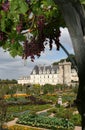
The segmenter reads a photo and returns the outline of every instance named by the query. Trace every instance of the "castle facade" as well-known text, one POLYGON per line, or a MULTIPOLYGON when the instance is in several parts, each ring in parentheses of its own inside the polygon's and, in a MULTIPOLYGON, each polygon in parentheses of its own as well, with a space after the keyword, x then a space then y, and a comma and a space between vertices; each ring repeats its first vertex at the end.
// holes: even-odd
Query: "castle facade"
POLYGON ((75 85, 78 84, 78 77, 77 73, 75 69, 72 69, 71 64, 71 62, 67 62, 65 61, 62 63, 57 64, 59 65, 55 65, 45 66, 46 65, 42 66, 41 65, 37 66, 37 64, 33 69, 30 75, 31 76, 26 77, 22 77, 18 79, 18 84, 23 84, 21 85, 26 84, 41 84, 39 85, 50 84, 54 85, 59 84, 65 84, 69 86, 71 85, 75 85))

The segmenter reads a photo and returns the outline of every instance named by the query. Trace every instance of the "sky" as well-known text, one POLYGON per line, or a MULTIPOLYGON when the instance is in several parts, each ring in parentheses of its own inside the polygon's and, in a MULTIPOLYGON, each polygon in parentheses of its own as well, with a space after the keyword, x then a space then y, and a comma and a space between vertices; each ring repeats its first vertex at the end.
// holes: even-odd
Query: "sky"
MULTIPOLYGON (((25 62, 21 57, 18 56, 14 58, 11 57, 8 52, 4 52, 4 51, 1 47, 0 50, 0 79, 14 79, 18 80, 20 77, 25 76, 29 76, 32 70, 35 65, 50 65, 55 62, 59 61, 59 60, 67 57, 67 56, 64 51, 60 48, 60 51, 56 51, 56 49, 55 44, 51 52, 48 47, 47 45, 46 49, 44 53, 43 52, 40 58, 36 58, 34 62, 30 62, 32 61, 28 58, 25 62)), ((61 34, 60 41, 63 46, 64 44, 64 46, 68 51, 68 52, 72 54, 73 53, 74 53, 71 41, 67 28, 60 28, 61 30, 61 34)))

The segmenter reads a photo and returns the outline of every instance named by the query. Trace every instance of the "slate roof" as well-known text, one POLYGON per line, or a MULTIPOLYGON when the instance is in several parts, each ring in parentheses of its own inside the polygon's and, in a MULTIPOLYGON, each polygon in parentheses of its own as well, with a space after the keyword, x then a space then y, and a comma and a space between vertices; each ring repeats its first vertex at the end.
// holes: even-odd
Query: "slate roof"
POLYGON ((51 66, 53 65, 47 66, 42 65, 44 66, 42 66, 38 65, 40 66, 36 65, 33 69, 31 73, 32 76, 34 70, 36 73, 37 74, 39 74, 39 71, 43 72, 43 71, 47 72, 48 70, 50 74, 53 70, 55 74, 56 73, 58 68, 58 65, 55 65, 51 66))

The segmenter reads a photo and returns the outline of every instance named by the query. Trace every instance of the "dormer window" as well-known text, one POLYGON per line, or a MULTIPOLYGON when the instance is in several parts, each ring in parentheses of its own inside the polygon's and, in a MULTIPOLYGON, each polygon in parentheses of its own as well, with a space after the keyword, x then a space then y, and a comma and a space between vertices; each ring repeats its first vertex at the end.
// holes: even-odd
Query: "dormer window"
POLYGON ((43 74, 46 74, 46 72, 47 71, 43 70, 43 74))
POLYGON ((48 68, 47 70, 47 74, 51 73, 50 72, 48 68))
POLYGON ((33 70, 33 74, 36 74, 36 72, 37 71, 33 70))
POLYGON ((54 74, 56 72, 52 69, 51 73, 54 74))
POLYGON ((42 74, 42 72, 43 71, 39 70, 39 74, 42 74))
POLYGON ((56 74, 60 72, 59 71, 58 68, 55 72, 56 74))

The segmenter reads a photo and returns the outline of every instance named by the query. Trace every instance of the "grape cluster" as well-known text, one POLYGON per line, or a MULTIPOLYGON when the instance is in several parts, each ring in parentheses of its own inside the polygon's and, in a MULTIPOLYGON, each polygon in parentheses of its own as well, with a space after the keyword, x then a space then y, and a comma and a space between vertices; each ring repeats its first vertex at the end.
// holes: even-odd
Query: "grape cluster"
POLYGON ((7 12, 9 9, 10 4, 8 0, 7 0, 3 3, 2 3, 1 7, 4 12, 7 12))
POLYGON ((26 40, 23 45, 24 51, 23 49, 23 54, 22 58, 25 59, 27 59, 27 57, 30 57, 32 62, 33 60, 34 62, 35 56, 36 54, 37 57, 41 57, 40 56, 41 51, 44 51, 44 45, 39 43, 39 41, 38 43, 34 37, 31 41, 32 42, 29 42, 26 40))
POLYGON ((47 21, 45 21, 45 17, 43 16, 39 16, 38 15, 36 24, 36 28, 38 32, 37 38, 36 36, 32 38, 32 39, 29 43, 28 40, 25 41, 23 45, 23 57, 21 58, 26 59, 28 58, 26 57, 30 57, 32 62, 33 60, 34 62, 35 56, 35 54, 38 58, 39 56, 40 58, 41 52, 45 50, 45 44, 46 39, 48 38, 49 39, 48 42, 46 42, 47 43, 49 43, 49 47, 51 51, 53 44, 53 40, 54 40, 58 51, 60 46, 59 40, 60 34, 61 33, 59 29, 55 29, 54 25, 52 29, 52 27, 49 23, 48 25, 44 23, 47 21), (48 32, 46 32, 47 30, 48 28, 48 32))
POLYGON ((54 40, 55 40, 55 43, 58 51, 60 48, 60 42, 59 38, 61 34, 61 32, 62 31, 58 30, 56 36, 54 40))
POLYGON ((44 42, 46 37, 44 33, 45 23, 45 17, 42 15, 41 15, 37 17, 37 24, 38 36, 37 41, 40 45, 42 47, 44 43, 42 42, 44 42))
POLYGON ((51 37, 50 36, 49 43, 49 47, 51 51, 52 49, 52 45, 53 41, 51 37))
POLYGON ((45 19, 44 16, 38 16, 37 19, 37 24, 36 22, 37 27, 36 25, 38 31, 38 35, 37 38, 35 37, 32 38, 31 42, 28 42, 27 39, 24 43, 23 48, 24 48, 23 53, 23 58, 26 59, 28 58, 26 57, 30 57, 32 62, 33 60, 34 62, 35 56, 36 54, 37 57, 41 57, 40 56, 41 51, 44 51, 45 48, 44 45, 45 38, 43 30, 44 30, 45 19))
POLYGON ((53 19, 49 20, 48 24, 46 24, 44 30, 46 38, 50 39, 49 40, 49 46, 50 50, 52 50, 53 44, 54 43, 55 43, 57 51, 58 49, 59 51, 60 46, 60 42, 59 38, 61 33, 59 27, 58 29, 58 24, 56 19, 55 18, 51 18, 53 19), (55 25, 55 23, 56 23, 56 24, 55 25), (53 43, 53 41, 54 41, 54 42, 53 43))

